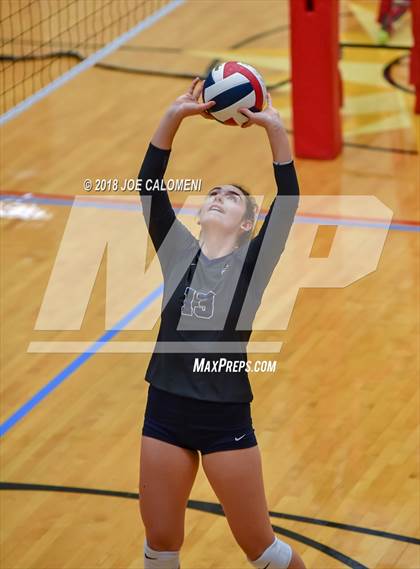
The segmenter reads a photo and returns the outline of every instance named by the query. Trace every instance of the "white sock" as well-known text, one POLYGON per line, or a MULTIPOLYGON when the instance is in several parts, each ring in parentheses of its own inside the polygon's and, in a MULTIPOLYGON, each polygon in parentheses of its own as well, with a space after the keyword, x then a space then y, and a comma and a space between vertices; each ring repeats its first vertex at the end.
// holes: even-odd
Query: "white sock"
POLYGON ((274 541, 262 554, 259 558, 253 561, 248 558, 248 560, 256 569, 286 569, 289 567, 292 556, 292 548, 287 544, 281 541, 276 537, 274 541))
POLYGON ((144 569, 179 569, 179 551, 157 551, 153 549, 148 545, 145 539, 144 546, 144 569))

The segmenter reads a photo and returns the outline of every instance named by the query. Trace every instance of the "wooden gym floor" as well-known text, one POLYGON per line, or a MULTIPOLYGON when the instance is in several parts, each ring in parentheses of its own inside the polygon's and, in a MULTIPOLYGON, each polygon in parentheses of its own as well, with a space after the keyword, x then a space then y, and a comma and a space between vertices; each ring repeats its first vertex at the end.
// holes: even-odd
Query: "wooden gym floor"
MULTIPOLYGON (((419 364, 418 323, 419 301, 419 203, 418 118, 412 114, 414 99, 407 81, 407 48, 411 43, 409 18, 404 18, 388 48, 358 47, 354 44, 375 44, 375 1, 341 2, 341 41, 354 46, 343 47, 341 66, 345 91, 343 114, 344 146, 342 156, 332 161, 296 160, 302 196, 353 196, 374 196, 394 213, 376 270, 345 287, 306 287, 299 290, 287 329, 276 330, 276 307, 282 290, 279 279, 272 279, 259 315, 260 328, 252 339, 284 343, 279 354, 252 354, 251 359, 276 359, 278 373, 252 373, 254 423, 263 458, 267 497, 275 530, 297 548, 309 569, 371 568, 419 569, 419 364), (389 63, 395 86, 384 79, 383 70, 389 63)), ((91 353, 53 351, 53 342, 86 342, 89 346, 104 335, 108 251, 100 265, 80 330, 44 330, 34 329, 70 216, 74 196, 87 196, 82 185, 85 178, 134 178, 154 128, 165 107, 189 85, 188 79, 148 74, 131 74, 91 68, 2 127, 2 196, 12 208, 15 197, 30 193, 22 203, 39 209, 42 219, 1 219, 2 277, 1 415, 5 433, 1 453, 1 568, 6 569, 140 568, 143 537, 136 499, 138 472, 139 437, 147 386, 143 376, 149 359, 148 353, 104 353, 106 346, 91 353), (47 384, 51 392, 30 409, 24 406, 47 384)), ((272 89, 273 102, 291 128, 287 1, 193 0, 182 5, 129 42, 136 49, 111 55, 109 61, 150 70, 204 74, 213 60, 240 59, 258 67, 272 89)), ((242 182, 256 194, 265 194, 264 209, 269 205, 273 184, 269 149, 262 132, 224 127, 196 117, 185 122, 176 140, 167 177, 202 178, 204 192, 213 184, 232 180, 242 182)), ((205 476, 200 469, 186 516, 186 534, 182 557, 182 569, 237 569, 249 566, 236 545, 205 476)), ((320 218, 321 212, 300 207, 295 226, 297 242, 307 226, 316 234, 311 256, 326 261, 338 230, 348 222, 365 232, 366 241, 377 230, 366 215, 336 218, 333 228, 318 220, 305 225, 306 214, 320 218)), ((61 283, 58 311, 65 320, 75 312, 67 288, 83 276, 83 257, 103 225, 103 211, 92 206, 84 219, 88 224, 73 243, 69 280, 61 283)), ((128 274, 120 273, 117 313, 128 299, 150 300, 142 316, 152 322, 159 310, 160 297, 148 297, 161 283, 156 270, 136 291, 128 274)), ((121 330, 105 344, 154 340, 157 328, 150 331, 121 330)), ((118 243, 123 254, 142 247, 129 233, 118 243)), ((196 232, 195 217, 185 214, 182 220, 196 232)), ((178 193, 172 200, 179 206, 188 196, 178 193)))

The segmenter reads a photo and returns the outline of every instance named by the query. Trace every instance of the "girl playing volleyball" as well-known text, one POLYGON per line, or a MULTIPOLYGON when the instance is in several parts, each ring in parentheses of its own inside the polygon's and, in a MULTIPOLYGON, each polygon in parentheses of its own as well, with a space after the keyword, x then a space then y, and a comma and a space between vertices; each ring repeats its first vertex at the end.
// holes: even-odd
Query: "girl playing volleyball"
POLYGON ((260 454, 252 423, 250 404, 253 398, 245 364, 247 360, 246 348, 252 329, 252 322, 266 286, 284 248, 297 207, 299 190, 286 132, 269 96, 266 110, 256 113, 242 109, 249 120, 244 126, 259 125, 266 130, 273 157, 278 198, 273 202, 258 235, 251 238, 257 211, 253 198, 239 186, 225 183, 212 189, 199 211, 200 239, 196 239, 176 217, 166 191, 148 191, 146 187, 161 187, 174 137, 183 119, 198 114, 205 116, 214 103, 200 103, 199 98, 204 85, 196 78, 187 93, 178 98, 165 113, 151 141, 139 174, 143 209, 149 232, 160 261, 164 278, 164 288, 161 321, 157 342, 146 375, 149 386, 142 436, 140 467, 140 511, 145 528, 144 565, 146 569, 180 569, 179 552, 183 542, 185 511, 198 468, 200 451, 204 471, 222 506, 233 535, 252 566, 261 569, 301 569, 305 567, 298 554, 274 535, 270 522, 264 489, 260 454), (209 360, 211 366, 196 365, 209 360))

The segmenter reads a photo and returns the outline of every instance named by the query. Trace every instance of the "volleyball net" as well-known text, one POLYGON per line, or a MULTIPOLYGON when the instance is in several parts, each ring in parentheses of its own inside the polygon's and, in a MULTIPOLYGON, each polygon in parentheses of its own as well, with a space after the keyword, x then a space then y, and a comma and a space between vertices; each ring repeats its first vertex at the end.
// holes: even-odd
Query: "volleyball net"
POLYGON ((3 122, 26 101, 62 78, 68 80, 73 69, 78 66, 89 67, 95 64, 153 22, 164 13, 181 4, 180 0, 1 0, 0 17, 1 34, 0 45, 1 80, 1 102, 0 115, 3 122))

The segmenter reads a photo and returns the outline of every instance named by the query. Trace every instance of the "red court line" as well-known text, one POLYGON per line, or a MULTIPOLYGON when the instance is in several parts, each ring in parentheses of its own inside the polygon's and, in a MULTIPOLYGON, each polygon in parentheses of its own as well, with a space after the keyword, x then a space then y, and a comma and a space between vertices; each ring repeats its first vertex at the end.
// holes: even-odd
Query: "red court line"
MULTIPOLYGON (((378 218, 366 217, 342 216, 337 215, 333 214, 323 214, 305 213, 298 210, 298 215, 305 217, 309 217, 318 218, 320 217, 328 219, 332 219, 343 220, 343 219, 350 220, 369 221, 374 222, 384 222, 385 220, 378 218)), ((420 221, 410 220, 401 220, 392 218, 392 224, 410 225, 415 226, 420 226, 420 221)))
MULTIPOLYGON (((53 199, 58 201, 61 200, 74 200, 75 198, 86 197, 91 197, 95 195, 90 193, 74 195, 56 195, 52 194, 27 192, 5 191, 1 190, 0 194, 12 195, 18 197, 22 197, 26 195, 38 198, 53 199)), ((378 218, 364 217, 344 216, 329 214, 306 213, 299 210, 297 216, 329 219, 346 220, 352 220, 376 222, 384 222, 388 220, 378 218)), ((408 220, 392 219, 392 224, 398 224, 418 227, 420 225, 420 221, 414 220, 408 220)), ((121 197, 116 198, 110 197, 108 199, 110 202, 121 203, 121 197)), ((173 206, 176 208, 182 208, 184 204, 173 202, 173 206)), ((268 210, 262 209, 260 213, 266 214, 268 210)), ((125 194, 129 196, 133 194, 125 194)), ((107 195, 105 192, 103 195, 107 195)))

